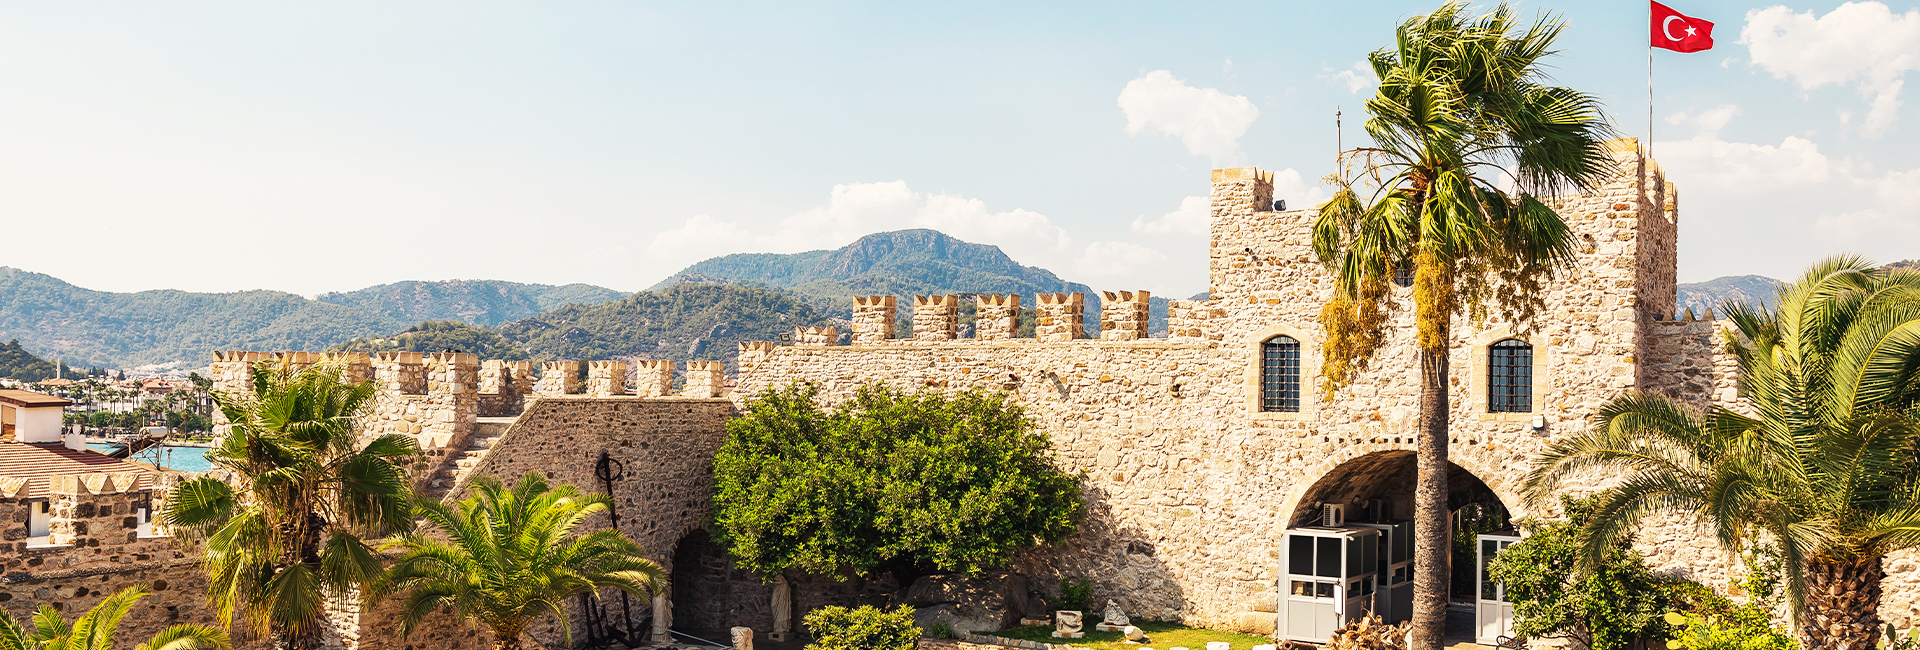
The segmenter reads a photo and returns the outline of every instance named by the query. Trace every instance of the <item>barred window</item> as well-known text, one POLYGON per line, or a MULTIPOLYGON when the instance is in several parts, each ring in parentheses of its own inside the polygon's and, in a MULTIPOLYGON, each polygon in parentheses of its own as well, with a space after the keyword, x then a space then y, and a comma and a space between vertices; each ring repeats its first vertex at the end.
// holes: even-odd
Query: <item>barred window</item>
POLYGON ((1262 343, 1261 388, 1261 410, 1267 412, 1298 412, 1300 408, 1300 344, 1296 339, 1286 336, 1277 336, 1262 343))
POLYGON ((1531 393, 1533 369, 1532 345, 1516 339, 1507 339, 1492 344, 1489 353, 1489 411, 1497 413, 1524 413, 1532 411, 1531 393))

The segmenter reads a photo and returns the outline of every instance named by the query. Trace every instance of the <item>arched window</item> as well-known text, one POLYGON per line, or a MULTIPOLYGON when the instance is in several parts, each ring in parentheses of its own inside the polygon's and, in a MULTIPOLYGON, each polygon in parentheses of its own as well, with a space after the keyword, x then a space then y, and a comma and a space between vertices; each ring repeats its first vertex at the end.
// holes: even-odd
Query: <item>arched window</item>
POLYGON ((1296 339, 1283 335, 1270 338, 1262 344, 1261 375, 1261 410, 1267 412, 1298 412, 1300 408, 1300 344, 1296 339))
POLYGON ((1489 411, 1496 413, 1524 413, 1532 411, 1533 352, 1531 344, 1515 339, 1506 339, 1495 343, 1490 348, 1488 373, 1489 383, 1489 411))

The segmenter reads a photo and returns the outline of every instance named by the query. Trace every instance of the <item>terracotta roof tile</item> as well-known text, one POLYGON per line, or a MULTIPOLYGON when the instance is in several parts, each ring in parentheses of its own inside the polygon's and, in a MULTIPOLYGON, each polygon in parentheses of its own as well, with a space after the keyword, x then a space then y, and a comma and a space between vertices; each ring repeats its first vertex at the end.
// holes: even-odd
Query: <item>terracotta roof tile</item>
POLYGON ((78 474, 133 472, 140 472, 140 478, 133 489, 143 489, 154 485, 154 472, 144 467, 91 450, 75 451, 58 444, 34 444, 11 442, 0 442, 0 478, 28 478, 22 497, 43 498, 49 495, 49 477, 78 474))

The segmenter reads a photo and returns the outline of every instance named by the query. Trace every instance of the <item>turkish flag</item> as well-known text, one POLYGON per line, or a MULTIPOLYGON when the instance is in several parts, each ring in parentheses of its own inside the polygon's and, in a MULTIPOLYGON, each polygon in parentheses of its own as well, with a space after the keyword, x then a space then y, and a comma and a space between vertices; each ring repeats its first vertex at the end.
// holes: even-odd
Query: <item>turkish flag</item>
POLYGON ((1708 50, 1713 46, 1712 33, 1713 23, 1700 19, 1686 16, 1658 2, 1651 2, 1651 46, 1686 53, 1708 50))

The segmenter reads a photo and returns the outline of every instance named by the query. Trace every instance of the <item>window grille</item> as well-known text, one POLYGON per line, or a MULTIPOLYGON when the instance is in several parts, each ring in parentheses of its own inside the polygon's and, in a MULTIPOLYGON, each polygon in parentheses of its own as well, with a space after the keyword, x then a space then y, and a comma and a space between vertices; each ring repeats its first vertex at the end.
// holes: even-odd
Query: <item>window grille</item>
POLYGON ((1401 262, 1395 266, 1392 276, 1392 282, 1398 286, 1403 287, 1410 287, 1414 284, 1415 278, 1415 270, 1412 262, 1401 262))
POLYGON ((1262 344, 1262 379, 1261 410, 1267 412, 1298 412, 1300 408, 1300 345, 1297 340, 1287 336, 1276 336, 1262 344))
POLYGON ((1490 349, 1489 360, 1489 411, 1497 413, 1524 413, 1532 411, 1531 389, 1533 377, 1533 351, 1531 345, 1517 339, 1506 339, 1493 344, 1490 349))

